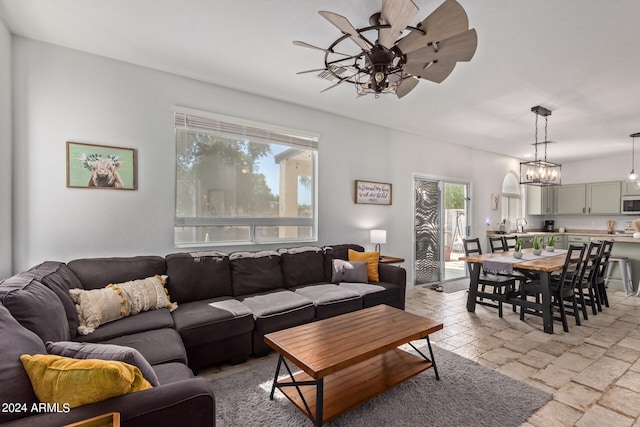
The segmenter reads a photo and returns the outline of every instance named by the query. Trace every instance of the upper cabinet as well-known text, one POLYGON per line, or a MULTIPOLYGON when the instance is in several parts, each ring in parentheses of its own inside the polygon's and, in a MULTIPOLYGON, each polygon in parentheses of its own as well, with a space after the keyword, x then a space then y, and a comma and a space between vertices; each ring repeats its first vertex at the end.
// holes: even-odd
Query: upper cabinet
POLYGON ((620 214, 621 202, 620 204, 621 194, 621 181, 615 181, 613 182, 604 182, 587 184, 587 213, 596 215, 599 214, 620 214))
POLYGON ((528 185, 526 189, 527 205, 527 215, 533 215, 556 214, 556 187, 541 187, 528 185))
POLYGON ((556 214, 572 214, 574 215, 586 213, 586 184, 571 184, 569 185, 562 185, 556 188, 557 196, 557 205, 556 214))
POLYGON ((557 187, 557 207, 556 214, 563 214, 576 215, 587 214, 597 215, 606 214, 620 214, 620 202, 622 187, 620 180, 619 181, 606 182, 564 185, 557 187))
POLYGON ((640 189, 636 187, 635 183, 630 183, 622 181, 622 196, 635 195, 640 195, 640 189))

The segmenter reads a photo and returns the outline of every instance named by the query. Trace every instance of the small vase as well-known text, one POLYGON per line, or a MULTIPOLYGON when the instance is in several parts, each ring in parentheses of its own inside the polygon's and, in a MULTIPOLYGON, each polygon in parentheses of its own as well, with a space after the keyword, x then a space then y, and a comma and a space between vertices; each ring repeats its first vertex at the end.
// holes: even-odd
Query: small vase
POLYGON ((514 258, 519 259, 521 259, 523 255, 524 254, 520 251, 518 251, 513 253, 514 258))
POLYGON ((549 252, 553 252, 555 250, 555 246, 547 246, 546 249, 549 252))
POLYGON ((542 251, 541 249, 534 249, 533 252, 534 255, 540 255, 542 251))

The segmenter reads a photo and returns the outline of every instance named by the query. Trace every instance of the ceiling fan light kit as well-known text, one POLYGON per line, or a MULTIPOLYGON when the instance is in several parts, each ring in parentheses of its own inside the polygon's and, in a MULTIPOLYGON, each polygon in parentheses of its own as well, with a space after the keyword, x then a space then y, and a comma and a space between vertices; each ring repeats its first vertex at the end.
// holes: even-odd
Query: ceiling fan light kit
POLYGON ((439 84, 450 75, 458 61, 471 61, 477 46, 477 35, 475 29, 469 29, 467 13, 456 0, 446 0, 426 18, 415 26, 409 26, 420 9, 410 0, 382 0, 382 10, 369 18, 370 26, 357 29, 345 17, 332 12, 320 11, 321 15, 340 30, 343 34, 326 49, 299 41, 292 42, 298 46, 324 51, 324 68, 300 72, 301 73, 322 71, 319 76, 335 83, 322 92, 347 82, 354 85, 359 96, 373 94, 376 98, 383 94, 394 94, 400 99, 415 88, 422 78, 439 84))
POLYGON ((547 144, 550 142, 547 137, 548 121, 548 117, 552 114, 550 110, 540 106, 531 107, 531 111, 536 114, 535 129, 535 141, 534 145, 535 149, 534 161, 524 162, 520 162, 520 184, 540 186, 548 186, 561 185, 561 165, 559 164, 547 161, 547 144), (541 116, 545 118, 545 137, 543 142, 538 142, 538 118, 541 116), (538 145, 544 145, 544 160, 538 160, 538 145))

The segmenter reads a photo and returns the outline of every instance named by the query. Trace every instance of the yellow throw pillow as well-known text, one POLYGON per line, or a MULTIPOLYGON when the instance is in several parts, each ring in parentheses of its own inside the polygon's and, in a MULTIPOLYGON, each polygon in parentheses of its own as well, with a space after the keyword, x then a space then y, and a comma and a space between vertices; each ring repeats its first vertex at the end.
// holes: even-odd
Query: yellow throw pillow
POLYGON ((23 366, 29 377, 36 396, 40 402, 51 404, 57 403, 61 407, 66 404, 71 408, 97 402, 121 395, 152 388, 151 384, 144 378, 138 368, 123 362, 94 359, 87 359, 81 360, 54 355, 37 354, 32 356, 27 354, 19 356, 23 366))
POLYGON ((349 249, 348 254, 349 261, 356 262, 367 262, 367 276, 370 281, 375 282, 379 282, 378 265, 380 257, 380 252, 360 252, 349 249))

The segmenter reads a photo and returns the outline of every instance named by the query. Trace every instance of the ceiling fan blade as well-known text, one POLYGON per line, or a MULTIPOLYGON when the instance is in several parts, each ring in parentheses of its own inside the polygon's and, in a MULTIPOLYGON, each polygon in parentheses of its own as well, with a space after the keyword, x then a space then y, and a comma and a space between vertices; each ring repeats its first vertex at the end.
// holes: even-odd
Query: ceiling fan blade
POLYGON ((447 0, 419 24, 419 28, 425 31, 426 35, 422 35, 417 32, 412 32, 398 42, 398 46, 405 54, 411 52, 427 45, 433 42, 438 42, 465 31, 469 28, 468 18, 466 12, 458 2, 454 0, 447 0))
POLYGON ((366 51, 370 50, 372 46, 367 42, 363 39, 347 18, 338 14, 332 12, 326 11, 319 11, 320 14, 344 33, 350 35, 352 40, 362 49, 366 51))
POLYGON ((408 64, 402 69, 406 72, 420 78, 432 81, 439 84, 449 76, 455 67, 456 63, 455 61, 448 62, 446 61, 439 61, 437 62, 433 62, 426 68, 419 64, 408 64))
POLYGON ((294 41, 293 40, 293 44, 297 46, 313 49, 322 51, 341 55, 346 56, 352 56, 349 54, 347 54, 326 49, 318 47, 302 41, 296 41, 298 40, 294 41))
POLYGON ((418 78, 412 77, 408 77, 403 80, 398 87, 396 91, 397 98, 401 98, 408 94, 408 93, 416 87, 419 82, 418 78))
POLYGON ((317 69, 314 69, 302 71, 297 72, 296 74, 298 74, 313 73, 318 72, 327 71, 327 68, 321 68, 317 69))
POLYGON ((325 92, 343 83, 349 79, 355 76, 360 73, 360 71, 356 71, 350 75, 343 77, 341 76, 339 81, 332 85, 324 89, 319 93, 321 93, 325 92))
POLYGON ((435 61, 444 60, 445 62, 470 61, 475 53, 477 45, 477 34, 474 28, 465 32, 441 41, 437 45, 437 51, 434 45, 424 47, 407 54, 406 58, 406 63, 419 63, 424 64, 435 61))
POLYGON ((382 24, 389 24, 392 28, 383 28, 379 29, 379 43, 386 48, 391 49, 397 40, 402 34, 405 29, 418 12, 418 8, 412 0, 382 0, 381 18, 382 24))

